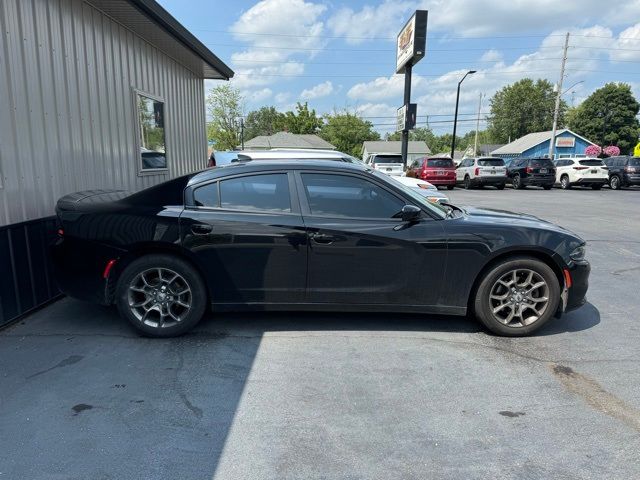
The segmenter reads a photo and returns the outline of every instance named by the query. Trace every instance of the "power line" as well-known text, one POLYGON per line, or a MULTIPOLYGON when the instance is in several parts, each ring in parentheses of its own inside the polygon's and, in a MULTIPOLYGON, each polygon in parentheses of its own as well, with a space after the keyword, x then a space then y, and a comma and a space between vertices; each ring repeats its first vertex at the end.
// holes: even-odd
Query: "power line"
MULTIPOLYGON (((364 49, 342 48, 313 48, 291 47, 260 45, 249 45, 227 44, 207 43, 207 47, 223 47, 240 48, 263 49, 288 50, 299 51, 338 51, 361 52, 396 52, 392 49, 364 49)), ((428 52, 453 52, 476 51, 485 51, 488 49, 486 48, 463 48, 441 49, 429 49, 428 52)), ((536 48, 537 50, 546 49, 561 49, 562 45, 554 45, 556 46, 526 47, 504 47, 499 50, 531 50, 531 48, 536 48)))

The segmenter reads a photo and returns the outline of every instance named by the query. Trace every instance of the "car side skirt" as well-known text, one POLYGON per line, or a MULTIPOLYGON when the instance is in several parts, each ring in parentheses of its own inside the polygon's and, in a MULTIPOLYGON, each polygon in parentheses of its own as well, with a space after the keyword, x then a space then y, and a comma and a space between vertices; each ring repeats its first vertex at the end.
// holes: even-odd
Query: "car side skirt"
POLYGON ((409 313, 438 314, 446 315, 463 316, 467 315, 467 308, 456 306, 424 305, 368 304, 353 304, 311 303, 212 303, 211 306, 214 312, 219 311, 312 311, 335 312, 386 312, 409 313))

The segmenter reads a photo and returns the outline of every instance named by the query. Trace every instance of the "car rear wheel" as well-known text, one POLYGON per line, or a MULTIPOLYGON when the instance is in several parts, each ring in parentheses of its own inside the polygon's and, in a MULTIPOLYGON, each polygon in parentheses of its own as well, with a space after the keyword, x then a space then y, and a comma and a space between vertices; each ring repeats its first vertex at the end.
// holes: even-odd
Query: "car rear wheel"
POLYGON ((593 190, 599 190, 601 189, 603 185, 601 184, 595 184, 591 185, 591 187, 593 190))
POLYGON ((512 178, 512 185, 514 189, 522 189, 523 187, 520 176, 521 175, 517 174, 512 178))
POLYGON ((143 256, 126 267, 119 279, 116 292, 116 302, 120 315, 125 318, 143 335, 154 337, 170 337, 184 334, 198 323, 204 314, 207 296, 203 281, 197 271, 185 261, 169 255, 153 255, 143 256))
POLYGON ((474 302, 474 309, 477 319, 492 332, 505 336, 523 336, 531 333, 549 321, 556 311, 559 303, 561 294, 559 282, 553 270, 546 264, 538 259, 523 256, 514 258, 493 267, 484 275, 477 290, 474 302))
POLYGON ((468 174, 464 178, 463 185, 465 189, 470 189, 471 187, 471 180, 468 174))
POLYGON ((566 190, 571 188, 571 186, 568 175, 566 175, 566 174, 562 176, 560 182, 561 188, 566 190))
POLYGON ((622 187, 620 179, 617 175, 615 175, 611 177, 609 182, 611 190, 618 190, 622 187))

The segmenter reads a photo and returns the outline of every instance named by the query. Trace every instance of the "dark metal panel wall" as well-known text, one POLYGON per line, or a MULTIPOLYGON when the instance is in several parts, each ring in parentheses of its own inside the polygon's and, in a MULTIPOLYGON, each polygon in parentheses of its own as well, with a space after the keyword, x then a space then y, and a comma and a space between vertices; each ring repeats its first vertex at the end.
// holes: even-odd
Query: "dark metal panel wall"
POLYGON ((54 241, 56 225, 55 216, 46 218, 0 227, 0 326, 42 305, 60 294, 54 282, 52 272, 52 266, 49 254, 49 246, 54 241))

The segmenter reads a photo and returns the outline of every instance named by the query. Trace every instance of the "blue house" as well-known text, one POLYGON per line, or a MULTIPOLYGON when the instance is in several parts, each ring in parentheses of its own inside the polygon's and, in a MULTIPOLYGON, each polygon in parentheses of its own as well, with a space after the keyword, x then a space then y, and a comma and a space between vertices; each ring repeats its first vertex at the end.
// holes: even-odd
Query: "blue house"
MULTIPOLYGON (((552 135, 552 131, 536 132, 524 136, 491 152, 493 156, 505 158, 523 157, 534 158, 548 157, 549 153, 550 140, 552 135)), ((594 143, 568 129, 561 129, 556 132, 555 143, 555 158, 586 157, 585 149, 594 143)))

